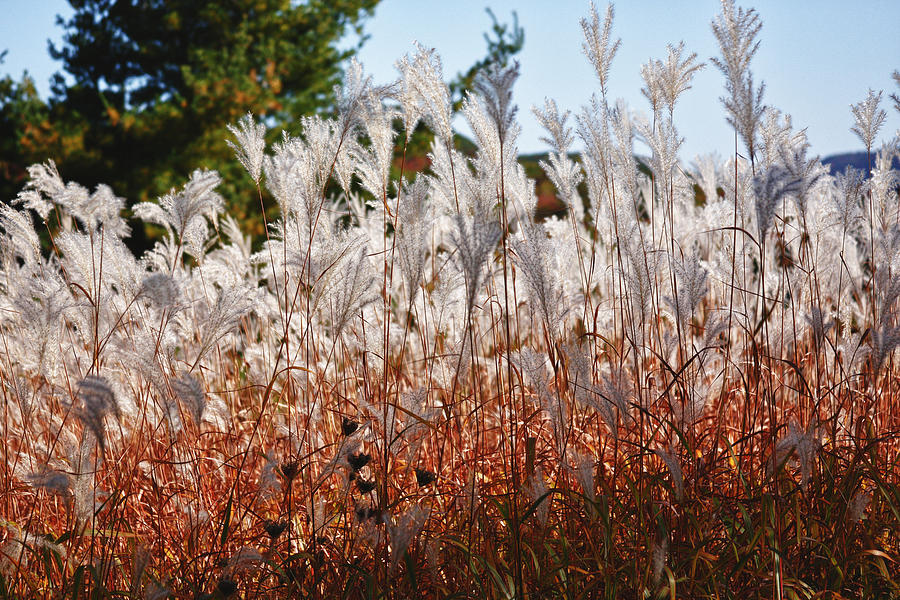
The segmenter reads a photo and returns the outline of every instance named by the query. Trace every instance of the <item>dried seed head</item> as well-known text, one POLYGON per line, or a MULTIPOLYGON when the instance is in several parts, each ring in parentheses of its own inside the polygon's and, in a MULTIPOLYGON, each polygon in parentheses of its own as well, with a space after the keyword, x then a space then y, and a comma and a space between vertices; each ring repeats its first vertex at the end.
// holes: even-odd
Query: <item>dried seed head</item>
POLYGON ((103 418, 111 412, 118 417, 119 411, 113 390, 105 378, 98 376, 87 376, 79 382, 76 395, 79 401, 76 411, 77 417, 94 435, 101 448, 105 449, 105 440, 103 430, 103 418))
POLYGON ((171 308, 177 304, 180 294, 180 290, 178 284, 172 276, 164 273, 153 273, 143 279, 140 294, 148 299, 150 303, 160 309, 171 308))
POLYGON ((27 476, 29 483, 36 488, 42 488, 54 493, 65 496, 71 495, 72 485, 71 478, 66 474, 59 471, 48 470, 41 472, 33 473, 27 476))
POLYGON ((175 396, 185 409, 192 417, 197 425, 200 424, 203 412, 206 404, 204 391, 201 383, 197 377, 189 373, 184 373, 174 379, 170 380, 170 385, 175 396))

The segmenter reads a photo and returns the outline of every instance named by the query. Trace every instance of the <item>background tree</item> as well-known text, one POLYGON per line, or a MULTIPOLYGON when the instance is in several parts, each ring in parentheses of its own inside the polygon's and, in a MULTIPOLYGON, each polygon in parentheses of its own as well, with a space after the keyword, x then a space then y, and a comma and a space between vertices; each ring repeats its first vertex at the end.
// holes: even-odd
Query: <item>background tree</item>
MULTIPOLYGON (((229 212, 258 238, 264 233, 257 195, 248 192, 246 176, 224 140, 232 137, 225 127, 249 111, 268 124, 273 140, 283 128, 295 134, 299 116, 329 110, 344 62, 362 45, 364 19, 372 13, 379 0, 310 0, 300 3, 289 0, 69 0, 75 12, 69 20, 56 19, 65 30, 62 44, 49 46, 50 55, 61 62, 63 72, 54 75, 49 101, 41 101, 29 76, 17 82, 8 77, 0 80, 0 201, 13 199, 24 184, 26 166, 54 158, 64 178, 91 188, 104 182, 131 204, 152 199, 184 184, 193 169, 217 169, 224 177, 218 191, 226 198, 229 212), (342 50, 338 45, 351 30, 359 36, 359 44, 342 50)), ((485 56, 450 82, 456 108, 479 70, 495 62, 504 65, 523 47, 524 35, 513 12, 513 25, 501 24, 488 8, 491 21, 485 56)), ((407 149, 407 172, 426 167, 431 135, 421 125, 407 149)), ((134 230, 133 246, 146 246, 145 231, 134 230)), ((464 152, 472 143, 459 139, 464 152)))
POLYGON ((0 82, 0 131, 11 134, 0 148, 0 169, 8 173, 1 191, 5 200, 13 197, 23 183, 24 165, 54 157, 66 179, 76 180, 89 187, 104 181, 131 203, 151 199, 182 184, 194 168, 219 169, 226 183, 220 188, 236 218, 247 220, 258 213, 258 200, 248 199, 239 168, 224 141, 228 136, 226 126, 248 111, 264 118, 269 126, 290 129, 298 116, 328 108, 334 86, 340 79, 342 62, 359 48, 340 49, 337 45, 351 28, 361 35, 364 18, 371 14, 378 0, 310 0, 300 3, 287 0, 69 0, 75 14, 67 21, 56 19, 66 29, 61 46, 50 45, 50 55, 61 62, 65 74, 55 74, 48 103, 40 102, 29 79, 17 84, 6 78, 0 82))

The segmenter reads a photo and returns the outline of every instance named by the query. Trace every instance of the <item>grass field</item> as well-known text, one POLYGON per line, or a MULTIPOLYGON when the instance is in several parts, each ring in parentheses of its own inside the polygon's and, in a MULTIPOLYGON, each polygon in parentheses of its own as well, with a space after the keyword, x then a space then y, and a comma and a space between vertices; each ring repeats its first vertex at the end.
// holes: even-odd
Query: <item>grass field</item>
POLYGON ((712 26, 723 52, 712 63, 725 77, 724 110, 735 129, 735 154, 721 163, 709 157, 679 163, 676 101, 702 63, 679 46, 642 69, 652 116, 645 120, 607 99, 609 66, 616 52, 611 9, 583 20, 586 52, 598 75, 598 94, 574 118, 551 102, 533 110, 547 131, 550 156, 542 165, 566 213, 537 220, 535 186, 516 159, 515 64, 485 71, 462 109, 478 149, 472 158, 454 149, 449 96, 437 54, 422 48, 399 61, 396 87, 375 88, 357 63, 349 65, 335 118, 303 117, 303 137, 276 140, 249 115, 232 127, 232 145, 267 216, 267 240, 257 250, 225 211, 214 172, 196 171, 183 188, 130 211, 162 232, 155 248, 137 257, 129 250, 124 201, 103 185, 92 191, 64 180, 52 162, 30 167, 30 182, 13 204, 0 206, 0 386, 3 466, 0 478, 0 592, 4 597, 123 598, 894 598, 900 597, 900 376, 893 352, 900 343, 900 172, 891 169, 900 139, 875 148, 884 113, 874 92, 847 114, 870 158, 870 169, 830 175, 785 114, 764 105, 750 68, 760 24, 757 14, 725 1, 712 26), (403 160, 406 136, 421 121, 435 135, 427 169, 412 178, 403 160), (583 150, 577 163, 570 155, 577 136, 583 150))

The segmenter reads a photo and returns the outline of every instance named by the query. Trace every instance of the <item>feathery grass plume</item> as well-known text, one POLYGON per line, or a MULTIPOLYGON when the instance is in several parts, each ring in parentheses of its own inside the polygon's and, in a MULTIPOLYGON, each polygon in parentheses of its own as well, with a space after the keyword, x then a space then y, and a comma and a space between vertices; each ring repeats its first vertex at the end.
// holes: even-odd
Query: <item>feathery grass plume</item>
POLYGON ((341 185, 348 186, 354 168, 346 148, 352 145, 360 109, 360 97, 346 97, 346 112, 341 112, 341 122, 316 115, 301 117, 302 138, 294 138, 283 131, 281 141, 273 146, 274 154, 265 157, 263 168, 266 178, 266 186, 275 198, 281 212, 281 228, 287 222, 297 238, 305 241, 301 247, 305 251, 309 242, 323 227, 319 227, 321 220, 328 215, 324 208, 326 201, 326 187, 332 175, 336 175, 341 185))
POLYGON ((415 42, 416 52, 411 59, 408 54, 395 63, 395 68, 400 72, 402 90, 400 94, 400 100, 403 111, 404 125, 408 142, 420 119, 424 119, 429 128, 442 140, 441 145, 449 143, 453 138, 451 107, 449 90, 444 80, 441 60, 434 48, 428 49, 415 42))
POLYGON ((259 551, 251 547, 246 546, 239 549, 239 550, 227 559, 224 570, 228 577, 234 577, 260 568, 265 559, 259 551))
POLYGON ((389 571, 392 572, 408 549, 411 543, 418 535, 428 520, 430 513, 430 509, 423 509, 418 505, 414 505, 400 516, 397 523, 389 526, 389 537, 391 548, 391 561, 389 571))
POLYGON ((344 259, 338 270, 337 281, 326 294, 331 316, 331 324, 330 331, 333 339, 337 339, 353 315, 358 314, 360 310, 368 304, 378 299, 378 293, 374 286, 376 279, 374 271, 368 259, 366 248, 362 247, 354 254, 344 259))
POLYGON ((224 199, 213 190, 222 182, 218 172, 198 169, 192 172, 190 179, 178 193, 173 190, 159 199, 158 203, 144 202, 133 206, 134 216, 147 222, 163 226, 187 252, 197 259, 202 258, 204 245, 208 236, 207 219, 216 227, 218 216, 224 207, 224 199))
POLYGON ((794 421, 790 421, 788 425, 788 434, 777 443, 773 457, 774 464, 769 465, 769 469, 776 468, 787 459, 795 454, 800 464, 801 472, 801 488, 806 491, 814 469, 816 459, 821 443, 817 425, 812 421, 805 431, 794 421))
POLYGON ((651 553, 650 562, 650 582, 653 589, 660 584, 669 550, 669 535, 663 523, 659 522, 657 525, 650 549, 651 553))
POLYGON ((640 224, 633 221, 625 230, 625 237, 619 240, 623 254, 627 263, 624 274, 626 282, 626 291, 631 302, 633 319, 636 327, 644 327, 650 320, 656 277, 662 258, 662 252, 648 248, 640 224))
POLYGON ((41 249, 40 238, 35 230, 29 212, 15 209, 5 204, 0 204, 0 227, 3 231, 3 257, 5 262, 11 259, 21 259, 27 268, 32 269, 41 264, 41 249))
POLYGON ((806 141, 803 132, 793 132, 793 120, 791 114, 786 114, 774 107, 765 107, 763 114, 763 119, 760 127, 757 157, 757 161, 763 168, 767 168, 779 162, 785 149, 794 146, 797 142, 795 138, 801 138, 800 142, 806 141))
POLYGON ((476 77, 478 93, 466 95, 463 105, 462 112, 472 131, 478 150, 476 157, 470 162, 475 171, 465 178, 460 177, 466 170, 456 169, 454 189, 461 193, 466 212, 477 215, 495 214, 498 203, 506 209, 506 219, 504 223, 511 231, 519 219, 530 217, 533 211, 532 201, 533 193, 522 168, 517 161, 517 147, 515 142, 521 129, 514 118, 517 108, 512 102, 512 86, 518 76, 518 63, 508 68, 493 65, 476 77), (522 209, 517 205, 516 201, 522 204, 522 209))
POLYGON ((200 341, 195 361, 197 362, 217 343, 239 326, 241 319, 253 309, 253 300, 256 295, 255 291, 242 284, 228 289, 218 289, 215 301, 211 306, 201 302, 194 307, 197 312, 198 324, 203 324, 197 332, 200 341))
POLYGON ((53 160, 49 160, 44 164, 32 164, 27 169, 29 179, 23 190, 19 192, 13 204, 23 204, 26 209, 34 210, 45 223, 54 206, 52 198, 57 197, 65 192, 65 186, 53 160))
POLYGON ((879 130, 883 125, 887 116, 886 112, 878 107, 884 91, 876 93, 869 88, 866 99, 856 104, 851 105, 851 111, 854 117, 855 124, 850 129, 865 145, 867 153, 871 153, 872 146, 879 130))
POLYGON ((785 168, 793 177, 799 181, 798 190, 792 194, 797 205, 803 224, 804 232, 808 235, 815 232, 806 232, 807 204, 814 186, 829 172, 821 163, 818 156, 807 158, 807 152, 810 146, 804 130, 799 132, 790 138, 790 143, 783 145, 780 150, 780 159, 785 168))
MULTIPOLYGON (((64 183, 54 163, 51 159, 48 163, 31 165, 28 169, 29 180, 24 189, 17 196, 12 204, 23 204, 25 208, 35 210, 45 223, 55 204, 61 208, 65 218, 74 217, 89 231, 94 232, 102 226, 105 232, 120 238, 130 236, 131 230, 120 214, 126 205, 124 199, 116 196, 110 187, 100 183, 91 194, 84 187, 74 182, 64 183)), ((63 229, 69 229, 65 223, 63 229)))
POLYGON ((641 67, 641 74, 646 86, 640 92, 650 101, 654 116, 658 114, 664 106, 668 110, 670 120, 679 95, 691 88, 691 82, 695 73, 705 67, 704 63, 696 63, 697 53, 691 53, 687 58, 682 58, 684 51, 684 42, 682 41, 676 46, 667 44, 667 57, 665 62, 658 60, 652 60, 641 67))
MULTIPOLYGON (((260 496, 265 497, 270 497, 277 496, 282 490, 282 483, 278 475, 281 470, 272 451, 267 451, 264 456, 264 462, 258 480, 258 488, 260 496)), ((289 482, 293 478, 288 478, 289 482)))
MULTIPOLYGON (((893 93, 889 95, 894 104, 894 108, 900 113, 900 95, 893 93)), ((896 70, 892 73, 892 77, 900 88, 900 70, 896 70)))
POLYGON ((576 453, 572 465, 567 467, 571 470, 582 489, 587 499, 592 503, 596 501, 595 478, 595 471, 597 463, 595 459, 588 455, 576 453))
POLYGON ((412 390, 404 392, 400 395, 399 409, 403 416, 403 427, 398 434, 409 443, 409 456, 414 457, 424 440, 424 436, 432 425, 436 422, 442 411, 439 407, 435 407, 429 400, 430 396, 428 387, 418 387, 412 390))
POLYGON ((395 132, 393 126, 393 120, 397 115, 395 110, 384 105, 383 90, 370 89, 361 103, 361 128, 365 133, 367 145, 355 144, 345 155, 353 162, 363 188, 378 200, 387 201, 388 185, 393 156, 395 132))
POLYGON ((170 379, 169 384, 175 397, 181 405, 186 413, 191 415, 196 425, 199 427, 206 404, 205 392, 199 379, 189 372, 183 372, 176 378, 170 379))
MULTIPOLYGON (((886 142, 876 154, 873 167, 868 182, 868 193, 867 198, 871 205, 871 209, 866 217, 875 219, 873 225, 878 229, 881 236, 890 231, 900 222, 900 206, 896 200, 896 188, 900 180, 900 172, 892 168, 893 159, 900 154, 899 140, 886 142)), ((885 259, 893 260, 895 256, 891 255, 885 259)))
POLYGON ((543 408, 549 406, 552 401, 552 397, 549 389, 551 380, 546 368, 547 360, 546 356, 542 353, 537 352, 530 348, 526 347, 516 352, 511 353, 510 357, 513 362, 521 371, 525 378, 537 392, 540 404, 543 408))
MULTIPOLYGON (((664 188, 667 187, 673 172, 678 163, 678 152, 685 139, 680 137, 671 119, 665 118, 658 121, 652 125, 646 122, 639 122, 636 128, 651 149, 651 168, 655 177, 655 184, 664 188)), ((669 194, 667 189, 663 195, 668 199, 669 194)))
POLYGON ((342 515, 329 509, 327 505, 326 500, 319 495, 313 503, 307 503, 306 508, 310 521, 309 521, 312 528, 312 535, 317 538, 323 536, 326 528, 334 521, 342 515))
POLYGON ((136 544, 134 548, 132 560, 132 571, 130 589, 133 594, 136 594, 140 588, 141 581, 151 561, 151 555, 148 549, 142 544, 136 544))
POLYGON ((590 354, 590 349, 578 344, 570 343, 565 346, 568 369, 568 381, 577 402, 583 405, 595 405, 593 397, 595 390, 593 383, 593 377, 592 358, 590 354))
POLYGON ((8 325, 15 324, 20 334, 17 361, 25 373, 40 374, 53 381, 60 369, 61 336, 65 330, 64 325, 75 303, 64 280, 57 273, 50 272, 44 277, 29 277, 14 290, 8 290, 5 300, 8 313, 0 315, 0 319, 8 325), (15 320, 10 320, 8 315, 15 315, 15 320))
POLYGON ((705 199, 705 208, 709 209, 718 201, 719 197, 718 189, 720 176, 719 173, 719 167, 721 162, 717 154, 712 153, 697 156, 691 164, 691 176, 703 192, 705 199))
MULTIPOLYGON (((595 386, 592 382, 592 368, 589 354, 584 351, 583 347, 570 343, 566 348, 569 370, 568 381, 574 392, 575 401, 582 405, 590 407, 597 411, 613 437, 618 439, 618 418, 614 408, 618 410, 620 415, 627 416, 627 398, 630 393, 624 380, 621 376, 621 371, 617 371, 610 376, 601 375, 601 385, 595 386)), ((552 402, 552 396, 547 398, 552 402)))
POLYGON ((41 550, 46 549, 60 558, 65 558, 67 554, 65 547, 52 541, 43 535, 36 535, 21 528, 15 524, 7 521, 2 521, 1 524, 11 531, 8 541, 0 551, 0 573, 10 578, 15 575, 16 564, 20 570, 24 565, 21 561, 27 561, 28 554, 27 549, 41 550))
POLYGON ((856 226, 862 221, 861 206, 865 188, 865 174, 863 170, 848 166, 844 171, 837 174, 835 179, 837 192, 828 196, 831 200, 833 209, 842 230, 842 235, 852 234, 856 230, 856 226))
POLYGON ((756 146, 756 134, 764 109, 762 102, 765 84, 755 88, 752 74, 749 69, 750 62, 757 51, 760 43, 756 38, 763 25, 754 9, 735 8, 733 0, 721 0, 722 12, 712 21, 712 30, 720 48, 721 58, 711 57, 711 62, 722 71, 726 78, 725 88, 730 97, 719 98, 728 113, 727 120, 735 129, 747 148, 752 162, 755 156, 756 146))
POLYGON ((536 299, 543 321, 551 340, 556 339, 560 333, 558 329, 567 311, 567 302, 559 271, 551 266, 553 256, 550 250, 550 244, 545 227, 539 223, 529 223, 513 238, 511 246, 515 257, 515 264, 525 277, 532 299, 536 299))
POLYGON ((540 466, 526 479, 524 486, 526 492, 532 503, 535 507, 533 511, 541 527, 546 527, 550 513, 552 495, 540 466))
POLYGON ((234 151, 238 160, 250 175, 254 182, 258 185, 260 180, 264 156, 266 127, 263 123, 256 124, 250 111, 239 119, 237 128, 231 124, 226 126, 238 143, 226 139, 226 143, 234 151))
MULTIPOLYGON (((3 393, 0 396, 4 400, 6 407, 16 407, 19 411, 18 421, 23 424, 31 423, 34 415, 36 406, 35 401, 38 397, 37 391, 33 388, 25 377, 11 376, 7 379, 1 381, 3 393)), ((16 420, 15 415, 11 419, 16 420)))
POLYGON ((152 581, 147 584, 144 593, 144 600, 165 600, 173 596, 173 590, 159 582, 152 581))
POLYGON ((759 235, 759 243, 763 242, 772 223, 779 204, 785 197, 799 193, 802 189, 803 181, 791 173, 783 166, 775 164, 759 173, 753 179, 753 190, 756 201, 755 205, 757 224, 759 235))
POLYGON ((619 99, 612 109, 608 111, 608 117, 616 143, 612 147, 610 158, 613 162, 613 170, 609 175, 614 183, 619 186, 623 186, 627 193, 621 200, 622 206, 627 208, 624 212, 619 209, 620 215, 627 215, 627 219, 635 220, 639 218, 637 212, 640 202, 638 184, 638 171, 634 148, 636 129, 629 110, 623 99, 619 99))
POLYGON ((833 320, 826 322, 825 319, 826 313, 818 306, 812 306, 809 313, 804 313, 804 318, 809 325, 812 332, 813 342, 816 348, 822 348, 827 332, 836 324, 833 320))
POLYGON ((73 473, 72 477, 73 483, 72 489, 75 520, 79 523, 86 523, 95 516, 97 492, 95 477, 96 463, 91 460, 91 456, 97 443, 92 435, 83 435, 77 449, 71 447, 70 451, 73 455, 72 464, 73 473))
POLYGON ((593 2, 590 3, 590 20, 582 18, 580 22, 585 39, 582 46, 585 54, 593 66, 599 80, 602 96, 606 99, 609 72, 612 61, 621 44, 620 38, 610 44, 611 27, 614 16, 614 9, 611 2, 607 6, 602 27, 597 10, 593 2))
POLYGON ((682 324, 682 328, 686 331, 694 314, 695 310, 709 291, 708 278, 709 272, 701 265, 696 247, 689 258, 683 256, 678 259, 672 259, 671 264, 677 283, 676 299, 666 297, 665 300, 674 311, 676 317, 682 324))
MULTIPOLYGON (((580 113, 576 114, 577 134, 584 144, 582 159, 588 193, 589 205, 599 214, 603 206, 603 201, 606 196, 606 183, 611 175, 610 170, 613 150, 608 120, 609 109, 605 102, 602 102, 593 94, 588 105, 583 106, 580 113)), ((600 221, 599 216, 595 216, 594 220, 599 225, 600 221)))
POLYGON ((341 142, 347 142, 354 137, 360 127, 368 128, 367 120, 373 116, 372 109, 377 113, 384 109, 380 105, 382 100, 394 93, 393 86, 373 86, 371 75, 366 75, 362 65, 355 57, 351 57, 345 70, 343 79, 341 84, 334 87, 334 94, 338 111, 337 127, 341 142))
POLYGON ((402 183, 398 201, 398 222, 396 232, 396 246, 398 261, 405 286, 410 308, 417 295, 425 274, 426 259, 431 251, 430 243, 435 216, 431 200, 428 194, 429 183, 425 177, 418 177, 412 184, 402 183))
POLYGON ((69 475, 59 470, 48 469, 32 473, 27 476, 28 482, 35 488, 45 489, 49 492, 65 497, 71 496, 72 490, 72 481, 69 475))
POLYGON ((154 273, 145 277, 142 282, 139 295, 148 299, 152 305, 162 310, 167 309, 171 309, 180 304, 181 294, 181 289, 174 277, 165 273, 154 273))
POLYGON ((678 423, 684 425, 692 425, 698 422, 702 418, 705 411, 711 400, 709 386, 701 380, 695 383, 689 382, 686 386, 685 394, 672 402, 673 416, 678 423))
POLYGON ((498 64, 493 64, 478 73, 474 81, 474 87, 487 115, 494 124, 501 144, 509 142, 509 132, 519 129, 515 118, 519 108, 512 102, 512 88, 520 73, 520 67, 518 61, 514 61, 508 68, 498 64))
MULTIPOLYGON (((623 418, 631 416, 628 409, 634 394, 632 379, 629 377, 624 368, 615 366, 610 369, 610 374, 601 374, 601 386, 600 384, 601 395, 616 407, 623 418)), ((613 427, 613 434, 618 435, 613 427)))
POLYGON ((532 107, 532 111, 537 120, 550 136, 539 139, 550 146, 552 150, 547 161, 539 161, 540 166, 555 187, 561 200, 574 212, 576 222, 581 223, 584 218, 584 204, 576 188, 585 177, 578 164, 568 156, 574 140, 572 128, 565 126, 571 111, 560 114, 556 102, 551 99, 545 99, 544 108, 532 107))
POLYGON ((879 326, 871 328, 869 332, 870 338, 872 370, 874 374, 878 374, 884 362, 890 355, 900 344, 900 326, 892 326, 883 321, 879 326))
POLYGON ((482 282, 484 267, 501 237, 502 232, 497 221, 485 221, 477 216, 473 221, 461 215, 456 215, 454 219, 456 227, 450 234, 451 241, 456 249, 456 259, 460 269, 464 275, 467 288, 467 297, 466 306, 467 314, 471 315, 477 294, 482 282))
POLYGON ((102 449, 105 449, 105 437, 103 423, 104 417, 111 413, 118 417, 120 413, 113 389, 104 377, 92 375, 84 378, 77 384, 76 396, 78 403, 75 408, 75 414, 85 427, 89 429, 102 449))
POLYGON ((658 456, 662 460, 669 472, 672 483, 672 488, 675 494, 675 498, 680 502, 684 500, 684 480, 680 460, 669 451, 655 448, 652 452, 658 456))
POLYGON ((853 496, 850 501, 848 509, 848 520, 852 523, 858 523, 865 518, 865 512, 872 498, 872 491, 859 489, 853 496))

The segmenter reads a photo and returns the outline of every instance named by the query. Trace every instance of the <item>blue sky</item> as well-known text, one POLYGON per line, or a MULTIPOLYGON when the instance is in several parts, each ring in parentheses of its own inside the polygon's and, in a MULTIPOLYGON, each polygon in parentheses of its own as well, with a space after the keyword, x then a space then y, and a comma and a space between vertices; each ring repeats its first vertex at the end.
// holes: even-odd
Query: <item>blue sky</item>
MULTIPOLYGON (((861 143, 848 129, 853 125, 849 105, 865 98, 868 88, 886 90, 882 104, 889 118, 878 139, 887 140, 900 129, 900 115, 892 109, 887 94, 900 92, 890 74, 900 67, 900 1, 874 0, 855 2, 762 0, 738 4, 756 8, 763 23, 760 49, 752 64, 755 79, 766 83, 765 102, 792 115, 795 128, 806 128, 813 152, 823 155, 860 149, 861 143)), ((412 50, 414 39, 439 51, 447 77, 465 69, 485 54, 483 34, 492 24, 484 8, 489 5, 501 21, 509 21, 514 9, 525 32, 525 49, 520 53, 521 76, 514 91, 523 132, 518 144, 522 152, 545 151, 539 139, 543 134, 530 112, 531 105, 542 105, 545 97, 554 98, 561 108, 576 112, 598 88, 593 72, 582 52, 579 19, 589 14, 587 0, 467 0, 441 1, 383 0, 365 29, 370 34, 359 59, 379 83, 395 78, 394 61, 412 50)), ((623 42, 611 69, 611 96, 623 98, 633 110, 649 111, 641 93, 640 66, 650 59, 665 58, 667 43, 685 42, 687 52, 695 52, 704 63, 719 53, 709 23, 719 10, 718 0, 693 0, 689 3, 660 0, 634 0, 617 2, 613 33, 623 42)), ((0 71, 18 77, 27 69, 35 78, 42 95, 47 94, 49 77, 59 67, 47 56, 47 39, 60 40, 62 30, 55 25, 55 14, 69 15, 69 4, 60 0, 0 0, 0 49, 10 50, 0 71)), ((734 140, 718 99, 723 93, 723 76, 709 63, 676 107, 676 125, 686 140, 681 152, 684 161, 713 150, 724 157, 732 152, 734 140)))

